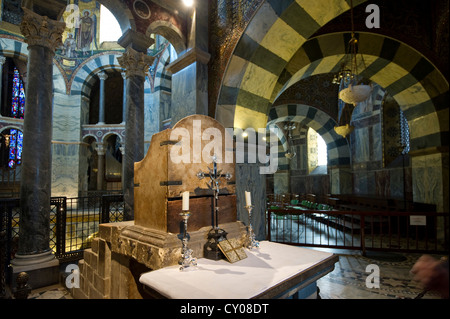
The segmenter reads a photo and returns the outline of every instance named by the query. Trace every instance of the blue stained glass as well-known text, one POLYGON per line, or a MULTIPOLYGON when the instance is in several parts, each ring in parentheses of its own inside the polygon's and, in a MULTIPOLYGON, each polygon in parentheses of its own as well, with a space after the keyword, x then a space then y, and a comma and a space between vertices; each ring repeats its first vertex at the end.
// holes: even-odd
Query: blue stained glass
MULTIPOLYGON (((18 118, 23 119, 24 115, 25 105, 25 94, 23 86, 23 82, 21 81, 19 71, 14 67, 14 72, 12 94, 11 116, 14 118, 18 118)), ((22 160, 23 138, 23 133, 16 129, 10 129, 9 157, 8 166, 11 168, 15 168, 16 165, 20 165, 22 160)))
POLYGON ((17 147, 16 158, 16 164, 19 165, 21 164, 22 155, 23 143, 23 133, 20 131, 18 131, 17 138, 17 144, 16 149, 17 147))
POLYGON ((23 138, 23 133, 20 131, 15 129, 11 129, 9 135, 10 133, 9 155, 9 159, 8 166, 13 169, 16 165, 20 165, 21 163, 22 158, 23 138))
POLYGON ((12 93, 12 99, 11 114, 13 118, 19 118, 23 119, 24 115, 25 98, 25 94, 22 80, 20 79, 20 75, 18 69, 14 68, 13 86, 12 93))

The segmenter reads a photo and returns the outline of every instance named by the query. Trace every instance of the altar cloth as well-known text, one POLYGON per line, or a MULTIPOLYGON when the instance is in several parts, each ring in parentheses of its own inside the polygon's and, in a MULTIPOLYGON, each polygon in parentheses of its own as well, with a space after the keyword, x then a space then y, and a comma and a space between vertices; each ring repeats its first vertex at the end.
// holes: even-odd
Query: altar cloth
POLYGON ((139 280, 148 290, 156 292, 161 298, 180 299, 240 299, 263 298, 273 298, 279 295, 284 291, 300 286, 310 284, 334 269, 334 263, 338 261, 338 256, 334 254, 310 249, 265 241, 261 241, 259 248, 245 250, 248 257, 233 264, 224 259, 216 261, 204 258, 198 259, 198 266, 181 272, 178 265, 163 268, 142 274, 139 280))

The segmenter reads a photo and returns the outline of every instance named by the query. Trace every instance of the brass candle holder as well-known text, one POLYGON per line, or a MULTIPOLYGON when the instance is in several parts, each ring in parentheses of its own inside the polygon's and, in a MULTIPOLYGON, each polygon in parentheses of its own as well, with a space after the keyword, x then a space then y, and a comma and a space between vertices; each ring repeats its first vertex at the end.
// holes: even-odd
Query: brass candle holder
POLYGON ((190 212, 187 210, 183 210, 180 214, 183 220, 184 224, 184 228, 182 242, 182 246, 181 257, 179 261, 180 266, 179 270, 182 271, 191 266, 197 267, 197 258, 193 257, 193 250, 188 247, 189 235, 187 231, 188 220, 190 216, 190 212))
POLYGON ((249 222, 247 236, 247 242, 246 246, 248 249, 259 248, 259 242, 254 238, 256 238, 255 234, 253 230, 252 223, 252 210, 254 206, 252 205, 247 205, 246 204, 245 209, 247 209, 249 218, 249 222))

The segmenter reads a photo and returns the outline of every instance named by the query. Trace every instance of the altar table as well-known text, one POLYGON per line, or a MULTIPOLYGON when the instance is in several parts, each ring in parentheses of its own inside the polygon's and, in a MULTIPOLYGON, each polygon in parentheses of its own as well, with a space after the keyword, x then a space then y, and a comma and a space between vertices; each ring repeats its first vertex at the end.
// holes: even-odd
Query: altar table
MULTIPOLYGON (((157 298, 182 299, 236 299, 285 298, 301 294, 299 298, 306 297, 301 291, 316 288, 316 281, 334 269, 334 264, 340 259, 337 255, 312 249, 293 246, 266 241, 262 241, 259 248, 245 250, 248 257, 232 264, 225 259, 216 261, 203 258, 198 259, 198 264, 196 268, 191 267, 186 270, 180 271, 178 265, 163 268, 142 274, 139 280, 144 286, 145 291, 157 298)), ((312 292, 308 292, 309 297, 312 292)))

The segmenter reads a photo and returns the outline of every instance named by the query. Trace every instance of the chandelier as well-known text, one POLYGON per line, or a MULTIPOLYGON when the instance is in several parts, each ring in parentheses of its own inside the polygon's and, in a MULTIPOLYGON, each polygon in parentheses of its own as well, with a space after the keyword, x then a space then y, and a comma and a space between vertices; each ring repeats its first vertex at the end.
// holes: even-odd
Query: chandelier
MULTIPOLYGON (((339 85, 343 88, 339 93, 339 98, 345 103, 355 106, 359 103, 365 101, 370 95, 372 91, 372 84, 364 84, 361 77, 358 72, 358 61, 357 57, 358 53, 358 40, 355 35, 354 29, 353 0, 350 1, 351 9, 351 38, 348 44, 348 49, 346 54, 343 59, 340 70, 333 78, 332 83, 339 85)), ((353 126, 346 124, 342 126, 335 127, 335 131, 344 138, 353 131, 353 126)), ((363 56, 360 53, 360 59, 365 69, 366 68, 363 56)))
POLYGON ((288 132, 288 137, 287 141, 288 145, 288 149, 285 154, 285 157, 289 159, 291 159, 295 157, 296 155, 296 153, 293 146, 289 146, 290 142, 291 144, 292 136, 292 131, 296 128, 296 124, 292 122, 285 123, 284 130, 288 132))

